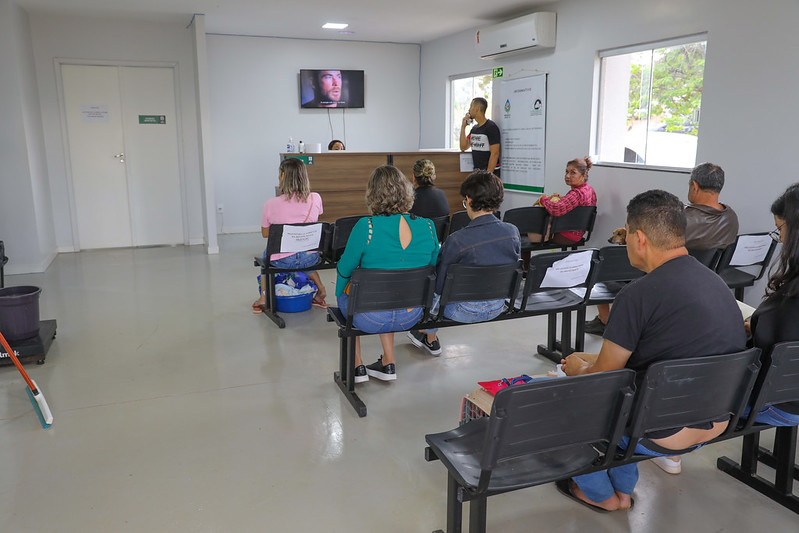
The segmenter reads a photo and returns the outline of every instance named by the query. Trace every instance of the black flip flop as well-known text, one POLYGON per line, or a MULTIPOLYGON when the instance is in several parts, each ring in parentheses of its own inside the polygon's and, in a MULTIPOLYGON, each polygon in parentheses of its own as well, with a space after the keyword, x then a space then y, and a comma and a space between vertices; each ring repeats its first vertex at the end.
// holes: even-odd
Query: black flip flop
POLYGON ((610 513, 611 511, 588 503, 580 499, 573 494, 571 486, 572 480, 570 479, 556 481, 555 483, 557 490, 565 496, 578 503, 596 512, 603 513, 610 513))

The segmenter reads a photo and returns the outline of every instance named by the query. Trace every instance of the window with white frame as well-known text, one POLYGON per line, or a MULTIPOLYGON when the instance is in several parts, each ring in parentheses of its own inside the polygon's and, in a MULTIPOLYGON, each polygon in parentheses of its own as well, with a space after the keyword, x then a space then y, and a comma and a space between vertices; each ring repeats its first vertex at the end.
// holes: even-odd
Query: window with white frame
POLYGON ((695 35, 690 37, 600 52, 600 79, 595 151, 600 162, 663 167, 691 168, 695 165, 697 144, 700 127, 700 119, 706 46, 706 35, 695 35))
POLYGON ((486 114, 490 118, 491 111, 492 81, 492 73, 450 78, 450 84, 451 120, 449 148, 459 148, 459 139, 462 119, 469 109, 472 99, 476 97, 484 97, 488 102, 488 106, 486 114))

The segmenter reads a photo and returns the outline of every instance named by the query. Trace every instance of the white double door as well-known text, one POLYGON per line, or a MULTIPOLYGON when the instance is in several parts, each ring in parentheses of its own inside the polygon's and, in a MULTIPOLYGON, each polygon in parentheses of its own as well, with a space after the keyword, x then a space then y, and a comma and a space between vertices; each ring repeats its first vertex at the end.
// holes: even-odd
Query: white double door
POLYGON ((74 201, 73 226, 77 232, 77 247, 82 249, 177 244, 184 243, 184 221, 180 180, 180 164, 173 68, 82 65, 61 64, 61 71, 71 175, 72 196, 74 201))

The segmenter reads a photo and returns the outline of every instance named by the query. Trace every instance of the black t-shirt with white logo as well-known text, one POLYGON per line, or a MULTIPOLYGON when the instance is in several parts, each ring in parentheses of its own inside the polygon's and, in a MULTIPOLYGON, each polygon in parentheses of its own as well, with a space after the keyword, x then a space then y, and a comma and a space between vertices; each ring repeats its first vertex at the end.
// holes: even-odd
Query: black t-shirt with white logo
MULTIPOLYGON (((473 164, 475 169, 486 169, 490 158, 490 145, 500 144, 500 130, 496 123, 489 119, 481 126, 476 125, 470 130, 469 138, 472 151, 473 164)), ((499 160, 495 168, 490 170, 496 172, 499 168, 499 160)))

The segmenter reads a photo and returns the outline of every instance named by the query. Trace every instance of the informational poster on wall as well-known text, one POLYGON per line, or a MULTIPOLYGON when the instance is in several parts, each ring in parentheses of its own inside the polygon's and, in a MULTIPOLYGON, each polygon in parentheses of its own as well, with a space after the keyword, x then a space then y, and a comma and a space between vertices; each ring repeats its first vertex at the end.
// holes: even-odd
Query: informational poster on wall
POLYGON ((545 177, 546 98, 547 74, 541 74, 523 78, 495 80, 493 88, 493 107, 492 114, 501 131, 501 177, 506 189, 538 193, 544 191, 545 177))

